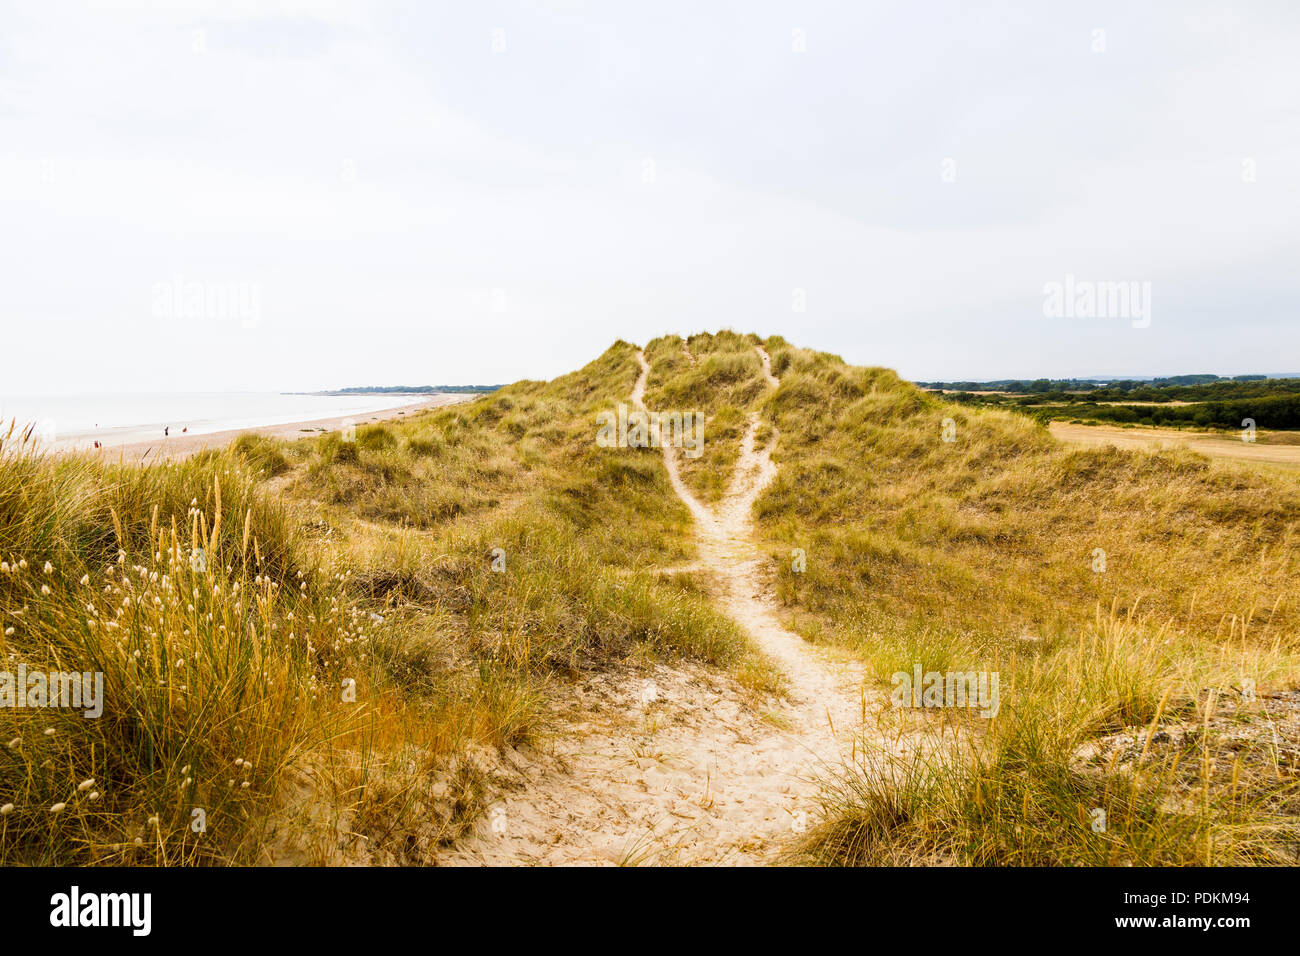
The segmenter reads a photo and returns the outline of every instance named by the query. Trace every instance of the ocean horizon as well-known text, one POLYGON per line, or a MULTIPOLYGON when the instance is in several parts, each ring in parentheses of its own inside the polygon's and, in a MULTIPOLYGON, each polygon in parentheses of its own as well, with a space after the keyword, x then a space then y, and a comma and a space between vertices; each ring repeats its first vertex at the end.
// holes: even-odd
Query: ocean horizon
POLYGON ((198 435, 376 413, 408 405, 430 396, 399 393, 367 395, 327 395, 273 392, 172 392, 168 393, 113 393, 74 395, 0 395, 0 434, 8 431, 11 421, 18 431, 32 424, 36 436, 45 445, 64 448, 97 441, 108 443, 163 437, 164 428, 172 434, 198 435))

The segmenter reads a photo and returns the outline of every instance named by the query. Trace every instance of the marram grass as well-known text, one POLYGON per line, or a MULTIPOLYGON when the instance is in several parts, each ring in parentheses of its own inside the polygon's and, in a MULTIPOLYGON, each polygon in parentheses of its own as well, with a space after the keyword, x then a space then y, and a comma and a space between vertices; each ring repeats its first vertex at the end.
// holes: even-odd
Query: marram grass
MULTIPOLYGON (((583 369, 550 382, 521 382, 471 402, 358 429, 354 443, 335 433, 286 442, 245 435, 226 450, 144 467, 41 454, 12 433, 0 445, 0 651, 12 666, 103 674, 104 716, 57 709, 0 709, 0 862, 102 864, 429 863, 483 811, 496 756, 546 733, 548 703, 584 670, 684 657, 727 669, 760 698, 781 688, 780 674, 713 605, 706 574, 654 574, 695 560, 689 520, 653 450, 610 456, 595 446, 595 415, 626 400, 638 373, 634 346, 620 341, 583 369)), ((778 428, 778 477, 754 508, 774 590, 800 634, 856 652, 883 700, 897 670, 997 670, 1002 702, 997 717, 880 708, 849 765, 825 778, 822 822, 791 848, 791 860, 832 864, 1123 865, 1296 863, 1297 853, 1295 688, 1300 685, 1300 610, 1295 603, 1300 482, 1184 453, 1068 449, 1023 416, 941 403, 883 369, 865 369, 773 339, 724 332, 648 342, 650 407, 705 413, 705 455, 683 463, 683 478, 701 500, 716 501, 726 488, 749 414, 761 416, 764 439, 778 428), (773 393, 763 380, 754 345, 766 347, 782 386, 773 393)))

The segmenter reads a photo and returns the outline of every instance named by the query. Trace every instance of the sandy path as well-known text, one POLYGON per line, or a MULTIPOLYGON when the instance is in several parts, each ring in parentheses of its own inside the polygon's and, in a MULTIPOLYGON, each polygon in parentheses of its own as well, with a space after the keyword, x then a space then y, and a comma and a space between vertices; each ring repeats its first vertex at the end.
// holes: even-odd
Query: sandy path
MULTIPOLYGON (((815 821, 816 775, 839 764, 861 723, 865 706, 858 669, 831 660, 779 625, 774 604, 761 581, 762 558, 751 539, 751 505, 777 471, 770 458, 777 435, 761 451, 754 448, 759 421, 755 415, 746 434, 732 484, 715 513, 698 502, 681 481, 674 450, 664 449, 671 485, 695 518, 701 564, 717 576, 720 606, 749 632, 757 645, 780 664, 789 679, 789 697, 781 702, 755 696, 725 676, 695 665, 654 666, 639 674, 601 674, 588 679, 554 707, 558 731, 541 752, 515 752, 506 784, 515 790, 491 808, 474 835, 464 840, 439 862, 451 864, 570 864, 574 863, 759 864, 777 861, 792 839, 815 821)), ((649 367, 639 353, 642 371, 631 396, 642 409, 649 367)), ((775 386, 767 356, 760 350, 768 381, 775 386)))
MULTIPOLYGON (((832 662, 778 622, 775 602, 767 593, 762 574, 763 557, 753 543, 751 521, 753 504, 777 473, 770 457, 780 436, 774 427, 768 444, 760 451, 755 449, 756 435, 761 423, 757 414, 752 414, 743 439, 732 482, 715 512, 694 498, 680 476, 675 449, 665 447, 665 463, 673 489, 694 516, 701 563, 719 576, 721 608, 747 630, 762 651, 778 661, 790 682, 791 708, 784 716, 794 723, 784 742, 789 748, 784 772, 797 775, 811 762, 833 765, 851 743, 852 733, 860 727, 865 707, 860 669, 832 662)), ((649 368, 642 353, 637 354, 643 371, 632 394, 633 403, 644 409, 644 394, 649 368)), ((774 389, 780 381, 772 374, 769 355, 759 347, 764 377, 774 389)))

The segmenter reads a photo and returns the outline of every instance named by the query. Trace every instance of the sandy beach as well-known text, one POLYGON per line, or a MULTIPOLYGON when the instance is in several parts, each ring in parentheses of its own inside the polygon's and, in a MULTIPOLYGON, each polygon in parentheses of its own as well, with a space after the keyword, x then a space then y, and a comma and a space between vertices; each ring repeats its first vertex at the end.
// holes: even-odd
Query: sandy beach
POLYGON ((101 449, 79 449, 75 452, 118 457, 131 462, 141 462, 180 459, 209 448, 223 447, 239 435, 250 433, 291 440, 314 434, 341 429, 345 423, 366 424, 404 417, 421 411, 471 400, 478 396, 470 393, 439 393, 408 404, 363 415, 340 416, 257 427, 232 429, 193 435, 173 432, 170 436, 149 440, 140 440, 132 435, 118 440, 110 438, 103 441, 101 449))

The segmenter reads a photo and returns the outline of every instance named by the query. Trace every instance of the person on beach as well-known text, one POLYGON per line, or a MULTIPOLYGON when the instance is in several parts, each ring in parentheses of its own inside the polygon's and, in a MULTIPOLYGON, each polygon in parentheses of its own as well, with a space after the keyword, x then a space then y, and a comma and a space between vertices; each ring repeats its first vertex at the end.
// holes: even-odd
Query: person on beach
POLYGON ((164 431, 164 437, 169 437, 169 426, 165 426, 164 431))

